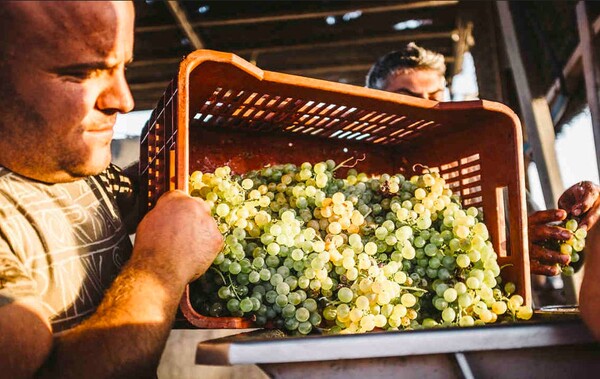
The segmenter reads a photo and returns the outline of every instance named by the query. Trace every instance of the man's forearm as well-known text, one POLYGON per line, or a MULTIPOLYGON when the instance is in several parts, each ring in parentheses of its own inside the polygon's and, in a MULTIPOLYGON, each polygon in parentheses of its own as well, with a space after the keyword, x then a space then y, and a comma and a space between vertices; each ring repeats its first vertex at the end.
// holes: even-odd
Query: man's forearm
POLYGON ((586 243, 586 258, 584 276, 580 291, 579 306, 582 318, 586 323, 588 327, 592 332, 596 339, 600 341, 600 253, 600 232, 597 228, 592 229, 588 235, 586 243))
POLYGON ((98 308, 95 314, 79 326, 64 333, 55 338, 52 354, 41 372, 41 377, 81 378, 113 377, 154 377, 156 368, 173 322, 175 312, 184 287, 174 284, 176 280, 169 282, 143 266, 150 263, 137 262, 129 262, 107 292, 104 300, 98 308))

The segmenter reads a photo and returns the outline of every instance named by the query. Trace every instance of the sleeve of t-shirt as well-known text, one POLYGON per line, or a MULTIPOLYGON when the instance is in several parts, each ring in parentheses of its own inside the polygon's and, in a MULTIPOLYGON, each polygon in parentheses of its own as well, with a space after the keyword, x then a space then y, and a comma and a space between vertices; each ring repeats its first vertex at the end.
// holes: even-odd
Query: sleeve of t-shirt
POLYGON ((24 266, 12 251, 6 241, 0 236, 0 306, 8 304, 25 297, 37 296, 35 280, 28 274, 24 266))
POLYGON ((106 170, 98 176, 101 181, 112 195, 115 200, 128 231, 133 234, 139 220, 139 214, 138 201, 139 197, 138 184, 138 178, 125 174, 117 165, 111 164, 106 170))

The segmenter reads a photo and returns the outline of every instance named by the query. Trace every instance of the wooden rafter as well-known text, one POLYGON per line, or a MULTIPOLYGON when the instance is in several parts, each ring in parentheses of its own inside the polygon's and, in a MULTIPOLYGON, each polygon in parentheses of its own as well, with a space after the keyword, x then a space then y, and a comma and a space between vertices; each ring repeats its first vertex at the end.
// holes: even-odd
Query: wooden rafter
POLYGON ((580 0, 576 7, 577 21, 580 39, 581 53, 581 57, 585 82, 587 100, 591 116, 593 133, 595 145, 597 166, 600 168, 600 115, 599 90, 600 88, 598 80, 599 78, 597 57, 594 50, 594 33, 591 27, 588 16, 585 2, 580 0))
MULTIPOLYGON (((271 46, 259 48, 238 49, 233 51, 236 55, 244 55, 259 54, 274 53, 298 51, 310 49, 342 47, 347 46, 363 45, 407 41, 420 41, 425 40, 451 38, 456 33, 455 29, 450 31, 414 33, 406 34, 397 34, 375 37, 371 37, 316 43, 308 43, 291 45, 277 46, 271 46)), ((131 63, 130 67, 136 67, 149 66, 157 64, 172 64, 182 61, 180 56, 175 58, 163 58, 159 59, 135 61, 131 63)))
MULTIPOLYGON (((374 13, 380 13, 398 11, 404 11, 427 8, 442 7, 456 5, 458 1, 453 0, 451 1, 420 1, 408 3, 372 7, 366 6, 356 6, 352 8, 341 10, 335 10, 318 12, 298 13, 268 16, 245 18, 239 18, 209 21, 199 21, 191 24, 192 28, 201 27, 229 26, 236 25, 255 24, 269 22, 282 22, 294 20, 321 18, 329 16, 341 16, 349 12, 360 10, 363 14, 374 13)), ((147 26, 135 28, 136 33, 155 32, 171 30, 177 27, 174 25, 158 25, 154 26, 147 26)), ((170 1, 165 2, 170 4, 170 1)))
MULTIPOLYGON (((582 44, 580 41, 567 61, 563 69, 563 76, 565 77, 568 91, 572 91, 576 81, 573 78, 581 76, 583 71, 582 58, 582 44)), ((559 92, 560 90, 560 82, 557 78, 546 94, 546 98, 549 103, 551 103, 559 92)), ((594 21, 591 26, 594 36, 598 35, 600 32, 600 15, 594 21)))
POLYGON ((452 76, 459 74, 462 70, 462 66, 464 54, 469 50, 469 46, 472 40, 472 35, 473 23, 469 21, 470 22, 465 22, 461 17, 458 21, 458 29, 456 33, 452 37, 454 41, 454 60, 453 71, 452 76))
POLYGON ((194 49, 194 50, 201 49, 205 46, 200 37, 194 30, 193 26, 190 23, 186 14, 179 1, 165 1, 165 3, 173 15, 176 20, 178 27, 180 27, 186 36, 189 40, 194 49))
POLYGON ((550 209, 556 208, 557 200, 563 190, 563 186, 555 151, 555 134, 548 104, 544 98, 533 98, 531 92, 526 71, 522 59, 512 16, 509 6, 508 1, 498 1, 496 3, 507 54, 512 71, 516 88, 522 116, 525 122, 528 139, 533 149, 534 160, 539 174, 546 207, 550 209))

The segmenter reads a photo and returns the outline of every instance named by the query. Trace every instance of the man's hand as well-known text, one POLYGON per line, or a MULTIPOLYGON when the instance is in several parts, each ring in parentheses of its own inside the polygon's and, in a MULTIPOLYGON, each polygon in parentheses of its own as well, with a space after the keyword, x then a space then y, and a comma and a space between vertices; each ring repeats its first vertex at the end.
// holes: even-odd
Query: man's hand
POLYGON ((600 186, 588 181, 583 181, 572 186, 562 194, 558 202, 559 208, 566 210, 567 214, 578 217, 582 217, 578 227, 590 230, 600 217, 600 186))
POLYGON ((217 227, 215 220, 211 216, 209 207, 200 199, 193 198, 180 191, 172 191, 163 195, 158 201, 154 209, 147 214, 138 226, 134 248, 134 254, 133 259, 147 260, 154 263, 153 269, 160 270, 166 279, 178 281, 184 285, 202 275, 210 266, 223 245, 223 238, 217 227))
POLYGON ((570 263, 570 256, 544 247, 541 244, 546 241, 563 241, 572 238, 572 233, 568 230, 559 226, 549 225, 549 223, 563 221, 567 216, 567 212, 561 209, 555 209, 535 212, 528 217, 529 245, 529 249, 531 268, 531 272, 535 274, 550 276, 558 275, 560 271, 556 264, 566 265, 570 263))

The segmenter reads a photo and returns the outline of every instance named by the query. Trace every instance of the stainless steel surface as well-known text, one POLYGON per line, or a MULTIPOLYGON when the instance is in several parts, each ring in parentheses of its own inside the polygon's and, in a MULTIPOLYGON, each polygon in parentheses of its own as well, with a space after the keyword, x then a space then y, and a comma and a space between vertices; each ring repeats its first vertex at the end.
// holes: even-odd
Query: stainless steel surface
POLYGON ((195 363, 209 365, 266 364, 345 360, 439 354, 449 354, 469 352, 522 349, 553 346, 588 344, 594 341, 585 326, 578 320, 556 322, 502 325, 467 328, 420 330, 404 332, 388 332, 351 335, 262 338, 260 331, 254 335, 242 334, 223 339, 202 342, 198 344, 195 363))
POLYGON ((394 357, 350 360, 328 361, 293 363, 267 364, 258 366, 271 378, 276 379, 322 379, 374 379, 378 378, 387 379, 393 378, 412 379, 465 379, 456 363, 451 355, 438 354, 407 357, 394 357))

